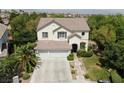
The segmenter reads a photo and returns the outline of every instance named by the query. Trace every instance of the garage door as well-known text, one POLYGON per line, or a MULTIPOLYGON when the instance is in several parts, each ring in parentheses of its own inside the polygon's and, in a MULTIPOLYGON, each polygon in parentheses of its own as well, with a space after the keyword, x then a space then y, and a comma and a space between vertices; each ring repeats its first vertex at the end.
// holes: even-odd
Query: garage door
POLYGON ((47 58, 66 58, 68 55, 69 51, 63 50, 59 51, 61 50, 57 51, 39 51, 40 56, 42 59, 47 58))

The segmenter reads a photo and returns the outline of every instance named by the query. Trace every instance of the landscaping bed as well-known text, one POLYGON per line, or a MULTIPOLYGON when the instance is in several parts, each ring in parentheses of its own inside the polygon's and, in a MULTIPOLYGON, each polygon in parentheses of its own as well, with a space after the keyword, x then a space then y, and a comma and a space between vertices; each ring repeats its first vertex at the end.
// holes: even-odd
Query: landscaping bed
POLYGON ((71 73, 73 81, 74 80, 76 80, 77 70, 76 70, 74 62, 70 62, 71 73))
POLYGON ((29 73, 30 77, 25 79, 23 78, 25 77, 21 77, 20 79, 22 84, 23 83, 30 83, 31 78, 32 74, 33 73, 29 73))

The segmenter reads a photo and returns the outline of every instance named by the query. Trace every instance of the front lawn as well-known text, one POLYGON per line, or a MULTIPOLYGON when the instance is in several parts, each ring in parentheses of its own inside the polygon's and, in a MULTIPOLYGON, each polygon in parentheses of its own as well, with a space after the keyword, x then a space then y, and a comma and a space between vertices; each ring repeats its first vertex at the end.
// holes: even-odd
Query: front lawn
POLYGON ((98 56, 97 57, 94 53, 92 57, 83 57, 83 61, 86 68, 87 72, 86 76, 88 76, 88 78, 94 81, 102 79, 103 80, 109 80, 109 72, 103 68, 98 65, 99 64, 100 64, 98 56))

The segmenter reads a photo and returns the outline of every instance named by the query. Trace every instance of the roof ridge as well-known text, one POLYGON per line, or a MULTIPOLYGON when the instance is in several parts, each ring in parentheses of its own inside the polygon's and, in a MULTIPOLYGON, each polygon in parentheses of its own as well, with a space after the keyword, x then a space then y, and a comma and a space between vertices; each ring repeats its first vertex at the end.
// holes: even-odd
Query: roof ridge
POLYGON ((68 37, 69 39, 74 36, 78 36, 80 38, 82 37, 76 33, 74 33, 69 36, 68 37))
POLYGON ((58 23, 58 25, 65 27, 67 29, 68 29, 73 32, 78 31, 90 31, 90 29, 88 25, 86 20, 83 18, 41 18, 37 28, 37 31, 48 25, 53 22, 58 23))

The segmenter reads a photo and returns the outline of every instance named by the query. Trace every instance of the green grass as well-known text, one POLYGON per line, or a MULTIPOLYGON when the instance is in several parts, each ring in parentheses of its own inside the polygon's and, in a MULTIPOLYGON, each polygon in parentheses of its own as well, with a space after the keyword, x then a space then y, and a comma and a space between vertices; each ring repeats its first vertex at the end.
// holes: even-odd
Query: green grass
POLYGON ((89 79, 90 79, 95 81, 100 79, 105 80, 109 80, 109 72, 106 72, 108 71, 103 68, 95 64, 100 64, 98 56, 95 55, 95 54, 91 57, 83 58, 84 64, 87 70, 87 75, 88 73, 89 79))
POLYGON ((122 83, 124 83, 124 78, 122 78, 122 83))

